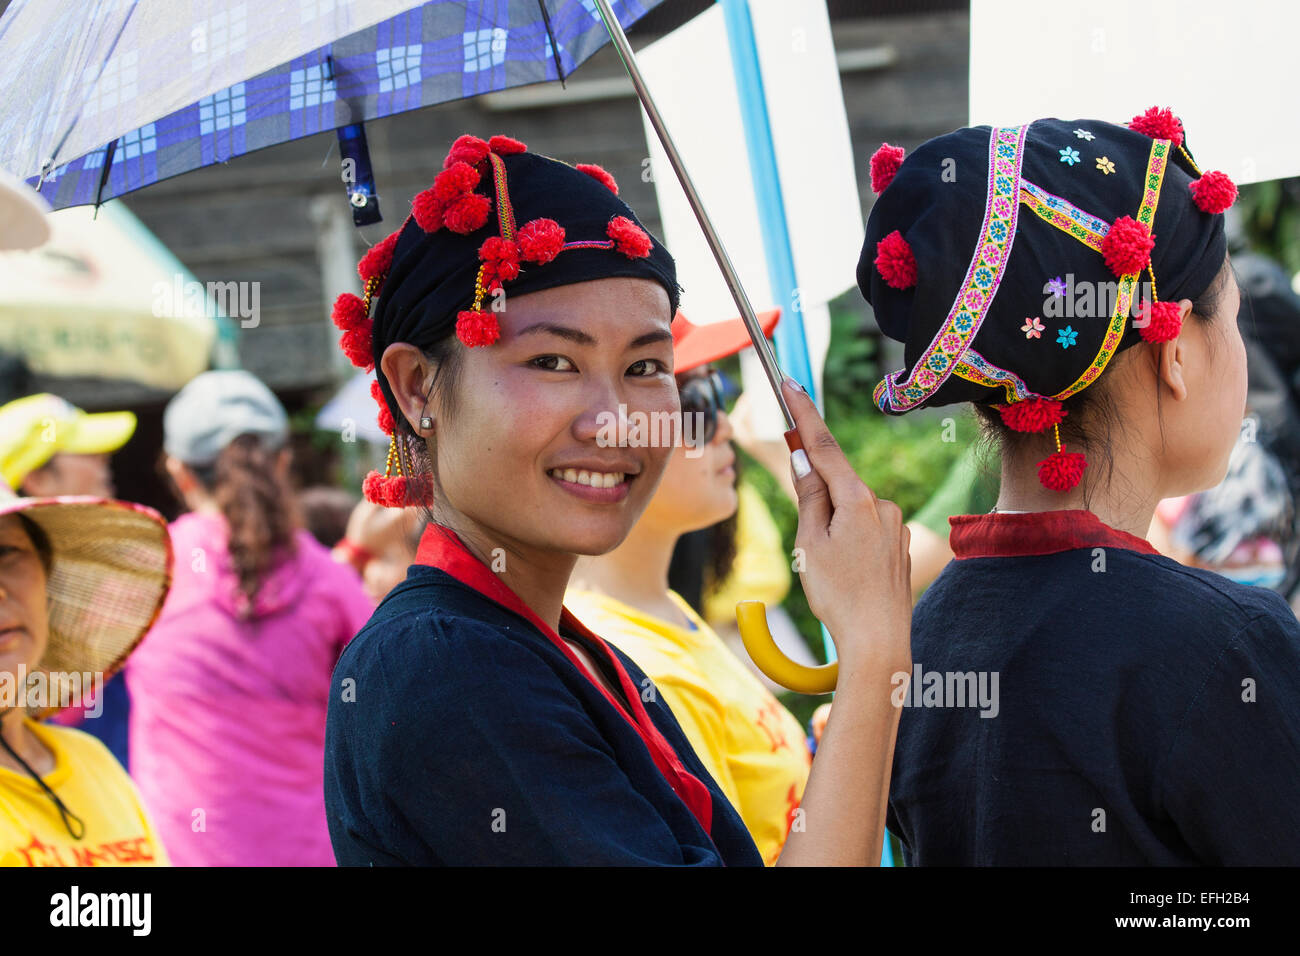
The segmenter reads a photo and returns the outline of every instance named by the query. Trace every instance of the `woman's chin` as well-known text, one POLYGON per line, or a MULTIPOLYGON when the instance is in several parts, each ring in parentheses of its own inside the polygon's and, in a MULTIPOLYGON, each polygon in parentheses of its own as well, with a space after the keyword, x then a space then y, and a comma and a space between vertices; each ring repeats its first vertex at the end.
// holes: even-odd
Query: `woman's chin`
POLYGON ((551 546, 578 555, 596 556, 606 554, 621 545, 632 529, 632 523, 611 520, 596 522, 588 521, 579 525, 575 523, 570 525, 562 540, 551 539, 551 546))

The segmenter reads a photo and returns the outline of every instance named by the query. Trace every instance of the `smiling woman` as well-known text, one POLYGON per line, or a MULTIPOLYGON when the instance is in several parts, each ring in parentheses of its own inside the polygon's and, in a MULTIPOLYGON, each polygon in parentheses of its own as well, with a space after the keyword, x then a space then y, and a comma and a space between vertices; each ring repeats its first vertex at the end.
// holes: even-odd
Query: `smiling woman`
MULTIPOLYGON (((428 461, 432 487, 443 494, 435 521, 462 529, 468 516, 496 546, 504 549, 514 564, 529 561, 531 552, 602 553, 622 539, 653 493, 669 447, 599 447, 600 410, 623 409, 632 414, 676 413, 679 405, 673 376, 668 297, 663 287, 647 279, 604 278, 512 297, 499 319, 500 339, 490 348, 467 350, 458 370, 457 391, 471 398, 450 415, 439 393, 434 399, 428 461), (501 507, 503 501, 535 502, 522 516, 501 507)), ((406 415, 418 421, 425 406, 428 360, 416 346, 399 343, 389 346, 380 365, 406 415)), ((549 618, 558 621, 559 603, 554 601, 549 618)))
MULTIPOLYGON (((673 447, 669 443, 604 441, 608 417, 679 415, 670 325, 679 301, 673 259, 638 223, 608 172, 532 154, 514 139, 464 137, 456 141, 432 187, 415 198, 411 218, 361 260, 365 297, 342 296, 334 309, 345 352, 361 367, 377 366, 381 427, 393 436, 386 470, 366 477, 365 494, 379 505, 426 507, 430 521, 407 579, 390 593, 335 667, 327 727, 325 794, 334 853, 341 864, 557 864, 760 865, 762 861, 742 822, 641 670, 577 621, 562 603, 578 555, 607 553, 625 539, 656 490, 673 447)), ((906 541, 896 509, 861 488, 808 402, 794 401, 814 464, 834 479, 842 503, 836 539, 851 538, 864 586, 834 588, 849 598, 826 603, 830 621, 854 621, 840 654, 871 694, 850 687, 824 775, 854 778, 853 795, 836 807, 818 803, 820 831, 797 845, 787 862, 867 862, 877 858, 895 712, 887 703, 887 672, 907 663, 906 541), (863 598, 878 600, 877 628, 861 628, 863 598)), ((804 479, 810 510, 829 509, 827 487, 814 475, 804 479)), ((818 513, 825 541, 829 513, 818 513)))

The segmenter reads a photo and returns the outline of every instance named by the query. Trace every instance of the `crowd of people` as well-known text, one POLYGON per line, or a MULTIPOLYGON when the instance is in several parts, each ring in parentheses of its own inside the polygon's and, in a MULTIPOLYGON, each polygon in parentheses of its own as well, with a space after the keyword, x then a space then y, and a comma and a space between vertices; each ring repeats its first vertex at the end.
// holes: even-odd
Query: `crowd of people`
POLYGON ((922 510, 908 517, 861 482, 805 391, 788 379, 781 391, 798 427, 794 450, 754 437, 746 402, 717 366, 750 343, 741 320, 696 326, 680 311, 674 259, 622 200, 608 171, 542 157, 510 137, 459 137, 408 219, 359 262, 363 296, 341 295, 332 312, 348 359, 375 376, 376 416, 391 442, 385 470, 365 477, 363 501, 331 488, 292 489, 288 415, 272 391, 245 371, 203 372, 167 403, 161 464, 185 513, 171 523, 114 489, 108 459, 133 437, 130 412, 89 414, 50 394, 25 395, 0 408, 0 691, 0 865, 876 865, 893 832, 908 864, 1300 864, 1300 626, 1288 601, 1296 564, 1286 397, 1269 403, 1255 357, 1281 330, 1247 330, 1223 221, 1236 187, 1196 165, 1173 113, 1154 108, 1122 125, 1090 120, 957 129, 908 153, 886 144, 870 160, 874 202, 855 278, 883 333, 903 343, 906 368, 885 375, 872 396, 883 414, 971 402, 997 455, 992 487, 967 453, 922 510), (834 702, 805 728, 719 631, 737 597, 761 597, 777 610, 795 572, 840 661, 834 702), (798 504, 794 569, 760 497, 739 480, 738 445, 798 504), (1043 320, 1062 276, 1115 293, 1098 315, 1043 320), (602 436, 609 415, 688 417, 698 428, 610 444, 602 436), (1263 411, 1265 443, 1242 440, 1247 407, 1263 411), (962 177, 939 176, 954 156, 962 177))

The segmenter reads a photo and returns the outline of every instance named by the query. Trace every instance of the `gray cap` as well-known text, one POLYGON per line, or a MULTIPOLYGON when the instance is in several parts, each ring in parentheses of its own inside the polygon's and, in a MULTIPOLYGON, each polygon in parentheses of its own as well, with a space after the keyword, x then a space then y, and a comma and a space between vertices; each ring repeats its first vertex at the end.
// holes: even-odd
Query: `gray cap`
POLYGON ((276 396, 257 378, 243 370, 207 371, 195 377, 170 400, 163 414, 164 452, 184 463, 201 467, 214 463, 222 450, 242 434, 253 434, 262 437, 269 448, 278 448, 286 440, 288 432, 286 412, 276 396))

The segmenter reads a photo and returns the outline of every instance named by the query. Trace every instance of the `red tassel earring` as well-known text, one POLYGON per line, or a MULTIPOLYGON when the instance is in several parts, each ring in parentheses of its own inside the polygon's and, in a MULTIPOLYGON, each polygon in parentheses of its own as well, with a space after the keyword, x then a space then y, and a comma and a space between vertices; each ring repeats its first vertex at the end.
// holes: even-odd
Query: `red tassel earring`
POLYGON ((405 446, 405 441, 399 442, 395 432, 390 438, 390 447, 383 476, 373 470, 365 476, 362 487, 365 498, 372 503, 383 507, 398 508, 427 503, 431 496, 432 485, 429 475, 415 475, 402 450, 405 446))

